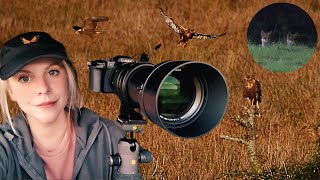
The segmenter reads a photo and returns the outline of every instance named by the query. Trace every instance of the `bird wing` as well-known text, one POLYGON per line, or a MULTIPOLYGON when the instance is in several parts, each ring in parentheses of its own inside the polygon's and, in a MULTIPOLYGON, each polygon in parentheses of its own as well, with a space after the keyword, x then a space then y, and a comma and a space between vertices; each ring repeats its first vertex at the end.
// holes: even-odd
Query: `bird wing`
POLYGON ((262 100, 262 95, 261 84, 257 79, 256 82, 256 92, 257 100, 260 104, 262 100))
POLYGON ((250 91, 253 91, 249 88, 245 87, 243 91, 243 97, 246 98, 250 98, 251 100, 251 98, 252 94, 251 96, 252 92, 250 91))
POLYGON ((98 34, 104 33, 108 31, 106 30, 96 30, 95 33, 98 34))
POLYGON ((193 37, 192 35, 191 39, 208 39, 217 38, 225 35, 226 33, 227 32, 217 35, 205 34, 197 33, 193 33, 193 37))
POLYGON ((160 48, 161 47, 161 43, 157 45, 154 47, 154 50, 156 50, 160 48))
POLYGON ((83 28, 88 31, 89 29, 89 31, 96 30, 98 22, 105 21, 109 20, 109 18, 105 16, 93 16, 85 20, 85 26, 83 28))
POLYGON ((82 28, 78 26, 72 26, 76 31, 80 29, 82 28))
POLYGON ((109 18, 105 16, 94 16, 90 18, 91 20, 96 22, 105 21, 109 20, 109 18))
POLYGON ((180 25, 174 22, 172 18, 167 15, 163 12, 162 8, 159 7, 161 15, 162 15, 165 21, 171 29, 172 28, 176 33, 181 34, 183 34, 187 29, 180 25))
POLYGON ((92 18, 87 18, 86 20, 85 18, 84 25, 82 28, 83 31, 94 31, 96 28, 97 24, 98 23, 92 20, 90 19, 92 18))
POLYGON ((95 30, 97 26, 97 24, 98 22, 105 21, 109 20, 109 18, 105 16, 94 16, 90 18, 93 22, 94 28, 95 30))

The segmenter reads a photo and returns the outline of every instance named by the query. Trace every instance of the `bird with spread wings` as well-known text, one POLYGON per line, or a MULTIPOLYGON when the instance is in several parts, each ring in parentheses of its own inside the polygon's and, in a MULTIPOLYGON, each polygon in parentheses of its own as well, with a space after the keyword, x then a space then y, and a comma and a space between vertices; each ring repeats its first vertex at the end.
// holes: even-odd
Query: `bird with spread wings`
POLYGON ((172 18, 165 14, 163 10, 159 6, 160 12, 165 21, 168 25, 171 28, 180 36, 180 40, 178 45, 181 46, 186 47, 189 39, 211 39, 220 37, 226 34, 226 32, 218 35, 205 34, 197 33, 192 29, 189 29, 182 26, 174 22, 174 21, 172 18))
POLYGON ((97 26, 99 22, 104 21, 110 20, 109 19, 109 18, 105 16, 93 16, 95 17, 90 17, 84 20, 84 23, 83 27, 77 26, 73 26, 73 27, 76 31, 77 34, 89 35, 100 34, 106 31, 104 30, 97 30, 97 26))

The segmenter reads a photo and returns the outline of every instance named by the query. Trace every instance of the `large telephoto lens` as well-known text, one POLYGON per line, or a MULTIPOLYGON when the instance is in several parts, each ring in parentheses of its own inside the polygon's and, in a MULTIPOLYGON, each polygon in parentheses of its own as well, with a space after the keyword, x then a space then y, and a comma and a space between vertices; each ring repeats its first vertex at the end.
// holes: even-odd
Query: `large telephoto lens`
POLYGON ((226 109, 228 98, 228 92, 226 83, 221 73, 210 64, 192 61, 166 61, 156 65, 142 62, 134 62, 131 58, 119 56, 111 60, 91 62, 90 69, 90 89, 100 92, 109 92, 116 93, 121 101, 123 111, 128 119, 143 118, 140 116, 136 116, 132 114, 127 114, 131 108, 140 113, 162 128, 177 136, 191 138, 204 135, 216 126, 222 118, 226 109))
POLYGON ((144 68, 136 68, 136 73, 132 73, 128 83, 129 93, 131 98, 138 102, 143 114, 147 116, 150 120, 161 127, 178 136, 190 138, 196 137, 205 134, 215 127, 222 118, 226 108, 228 97, 226 82, 220 72, 208 64, 204 63, 189 61, 167 61, 152 67, 144 68), (139 91, 136 90, 136 87, 140 87, 139 91), (140 79, 144 76, 143 81, 140 79))

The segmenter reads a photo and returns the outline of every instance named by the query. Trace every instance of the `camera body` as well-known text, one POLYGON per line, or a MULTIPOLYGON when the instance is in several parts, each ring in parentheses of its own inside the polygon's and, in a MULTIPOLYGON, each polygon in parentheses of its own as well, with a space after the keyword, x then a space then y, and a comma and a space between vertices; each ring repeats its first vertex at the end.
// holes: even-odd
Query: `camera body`
POLYGON ((116 56, 110 59, 101 59, 92 61, 88 63, 89 69, 89 88, 95 92, 110 93, 115 93, 120 99, 122 104, 134 108, 138 107, 138 99, 141 94, 140 93, 143 87, 145 80, 152 70, 154 65, 148 63, 148 58, 141 56, 140 61, 136 61, 128 56, 116 56))
POLYGON ((133 63, 137 63, 136 61, 131 58, 127 56, 116 56, 116 57, 109 59, 101 59, 92 61, 88 63, 89 69, 89 88, 94 91, 97 92, 110 93, 114 93, 114 88, 111 86, 114 84, 112 80, 112 74, 115 70, 116 68, 123 67, 124 64, 133 63))

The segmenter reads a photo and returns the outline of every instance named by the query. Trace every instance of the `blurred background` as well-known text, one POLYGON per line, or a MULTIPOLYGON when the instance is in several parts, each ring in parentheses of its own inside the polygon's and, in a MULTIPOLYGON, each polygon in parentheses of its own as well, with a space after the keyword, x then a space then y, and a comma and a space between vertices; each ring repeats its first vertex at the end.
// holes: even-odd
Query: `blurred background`
MULTIPOLYGON (((247 0, 217 0, 213 1, 203 0, 193 1, 189 0, 173 1, 165 0, 161 1, 151 0, 114 0, 110 1, 96 0, 89 1, 81 0, 68 0, 62 1, 48 0, 44 1, 38 0, 0 0, 0 45, 17 34, 29 31, 46 31, 65 45, 78 73, 80 86, 85 102, 85 106, 97 112, 102 116, 112 120, 117 118, 119 110, 119 100, 116 95, 97 93, 88 90, 88 73, 87 62, 93 60, 101 58, 110 58, 117 55, 127 55, 138 60, 141 54, 145 52, 150 54, 150 62, 154 64, 167 60, 179 60, 183 59, 210 63, 223 74, 227 82, 229 93, 229 103, 224 117, 218 126, 209 133, 196 139, 185 139, 174 136, 150 122, 145 127, 145 132, 136 136, 142 146, 153 153, 154 159, 152 163, 140 165, 142 173, 145 179, 228 179, 233 172, 250 172, 250 163, 246 147, 234 142, 223 140, 218 136, 222 134, 229 134, 237 136, 244 136, 244 130, 230 120, 230 116, 235 116, 242 112, 244 101, 242 97, 244 76, 252 74, 261 81, 263 94, 261 108, 261 116, 257 122, 257 149, 258 157, 265 171, 269 172, 273 169, 285 169, 288 174, 296 172, 296 168, 302 171, 309 164, 315 162, 319 148, 316 143, 320 137, 320 82, 319 45, 308 63, 300 69, 290 73, 274 73, 263 68, 253 60, 247 48, 247 30, 250 22, 255 14, 264 7, 278 1, 274 0, 259 1, 247 0), (177 47, 179 37, 165 23, 157 7, 158 5, 178 23, 188 28, 193 28, 196 32, 210 34, 218 34, 227 31, 227 35, 216 39, 208 40, 191 40, 186 48, 177 47), (82 26, 84 19, 92 16, 108 16, 110 20, 99 24, 97 29, 104 29, 108 32, 93 37, 77 35, 71 26, 75 25, 82 26), (163 45, 153 54, 153 48, 159 43, 163 45)), ((289 0, 285 2, 294 3, 310 15, 319 32, 320 24, 320 5, 318 0, 289 0)), ((17 113, 17 107, 12 103, 12 114, 17 113)))

